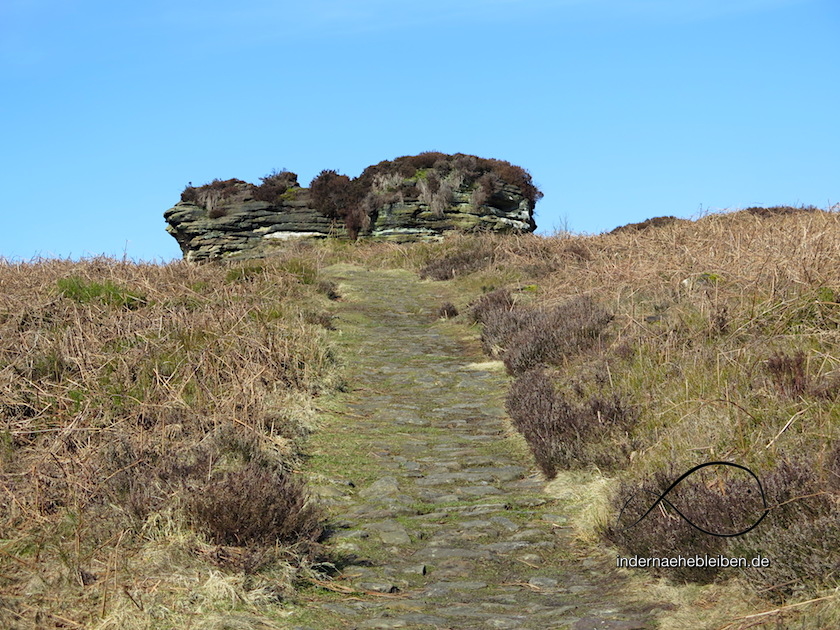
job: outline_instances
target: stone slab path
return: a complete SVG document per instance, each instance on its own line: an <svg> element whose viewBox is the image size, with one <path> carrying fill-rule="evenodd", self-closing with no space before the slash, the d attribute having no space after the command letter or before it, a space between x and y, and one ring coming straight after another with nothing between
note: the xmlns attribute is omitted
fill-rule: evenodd
<svg viewBox="0 0 840 630"><path fill-rule="evenodd" d="M349 368L350 392L313 438L310 477L331 515L331 536L325 544L340 571L324 588L311 588L302 595L308 600L298 628L400 628L629 630L656 627L656 613L664 604L630 596L624 580L612 567L615 559L574 542L564 511L567 505L544 494L545 483L505 420L503 400L509 377L486 362L475 339L464 338L464 327L437 318L437 310L446 298L447 286L418 280L410 272L370 271L343 265L329 270L345 297L337 309L337 341Z"/></svg>

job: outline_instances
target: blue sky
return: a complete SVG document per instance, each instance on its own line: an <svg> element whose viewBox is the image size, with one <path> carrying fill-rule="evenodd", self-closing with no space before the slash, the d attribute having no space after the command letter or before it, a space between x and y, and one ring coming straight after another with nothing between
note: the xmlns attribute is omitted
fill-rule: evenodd
<svg viewBox="0 0 840 630"><path fill-rule="evenodd" d="M690 217L701 212L776 204L812 204L823 207L840 202L840 3L831 0L429 0L419 3L379 0L284 2L261 0L147 0L141 4L94 0L1 0L0 5L0 217L0 256L12 259L126 254L135 260L164 261L181 256L161 217L187 184L234 177L256 182L273 169L295 170L304 186L324 167L355 176L371 163L428 150L468 153L511 161L528 169L546 196L536 208L541 233L564 227L591 234L660 214Z"/></svg>

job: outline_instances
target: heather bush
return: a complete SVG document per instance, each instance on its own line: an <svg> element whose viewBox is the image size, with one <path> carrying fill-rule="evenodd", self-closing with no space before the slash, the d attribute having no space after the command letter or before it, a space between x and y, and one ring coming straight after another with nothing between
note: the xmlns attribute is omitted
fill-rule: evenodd
<svg viewBox="0 0 840 630"><path fill-rule="evenodd" d="M516 186L529 201L532 207L543 195L533 183L531 176L526 170L502 160L480 158L475 156L460 154L449 155L437 152L427 152L412 156L403 156L390 161L386 160L367 168L358 178L365 189L369 189L373 181L378 177L396 174L404 180L434 178L442 183L448 180L453 190L463 186L483 189L486 193L485 201L507 184ZM427 189L431 191L435 184L431 184Z"/></svg>
<svg viewBox="0 0 840 630"><path fill-rule="evenodd" d="M559 469L579 468L593 465L610 470L622 466L628 461L631 443L629 435L638 418L638 410L616 393L594 395L587 400L575 401L570 395L558 392L550 378L543 370L535 369L522 374L511 384L506 401L506 409L516 428L527 441L539 467L548 478L553 478Z"/></svg>
<svg viewBox="0 0 840 630"><path fill-rule="evenodd" d="M447 319L455 317L458 315L458 310L456 306L450 302L445 302L438 310L438 317Z"/></svg>
<svg viewBox="0 0 840 630"><path fill-rule="evenodd" d="M429 278L435 280L450 280L458 276L465 276L493 265L495 257L495 250L491 244L480 241L476 241L469 246L461 248L451 253L431 261L420 269L420 277L424 279Z"/></svg>
<svg viewBox="0 0 840 630"><path fill-rule="evenodd" d="M335 282L328 280L319 280L316 286L317 291L325 296L330 300L339 300L341 297L338 286Z"/></svg>
<svg viewBox="0 0 840 630"><path fill-rule="evenodd" d="M325 217L336 219L341 218L351 239L355 240L360 232L368 228L370 224L369 213L371 209L366 202L367 190L358 179L354 180L333 170L324 170L311 181L310 191L313 204Z"/></svg>
<svg viewBox="0 0 840 630"><path fill-rule="evenodd" d="M612 319L612 315L588 296L581 296L568 300L562 304L544 309L511 308L507 306L508 297L501 293L489 297L485 296L486 302L477 302L473 316L483 324L481 339L485 351L494 355L500 355L510 373L517 374L542 365L554 365L575 354L583 351L598 343L606 326Z"/></svg>
<svg viewBox="0 0 840 630"><path fill-rule="evenodd" d="M501 341L505 350L502 358L509 372L516 374L540 365L551 365L561 363L565 358L588 349L599 342L603 330L612 319L612 315L588 296L580 296L545 311L531 311L521 326L517 325L509 336Z"/></svg>
<svg viewBox="0 0 840 630"><path fill-rule="evenodd" d="M288 544L315 541L322 532L320 512L310 502L302 484L286 474L262 468L254 464L250 464L237 471L225 473L191 492L186 502L186 509L192 524L208 535L215 544L240 546L253 545L272 545L278 542Z"/></svg>
<svg viewBox="0 0 840 630"><path fill-rule="evenodd" d="M349 207L345 215L345 227L351 240L356 240L360 233L368 229L371 222L368 212L370 209L362 200L357 203Z"/></svg>
<svg viewBox="0 0 840 630"><path fill-rule="evenodd" d="M274 204L277 204L284 200L284 196L289 189L298 187L298 179L295 173L285 170L274 171L268 175L261 178L261 184L254 189L253 194L254 199Z"/></svg>
<svg viewBox="0 0 840 630"><path fill-rule="evenodd" d="M235 199L243 199L253 191L254 185L235 178L227 180L216 179L209 183L196 189L194 202L206 209L210 218L218 218L226 215L226 208L222 207L225 203Z"/></svg>
<svg viewBox="0 0 840 630"><path fill-rule="evenodd" d="M759 591L779 602L790 596L812 596L819 591L840 586L840 567L837 551L840 547L840 505L831 485L814 465L801 460L783 460L768 472L759 476L767 506L765 518L765 503L754 479L744 474L719 475L721 467L706 467L703 471L712 471L705 478L698 473L688 477L666 495L667 500L637 523L659 497L684 471L671 470L669 474L658 473L641 481L624 481L613 500L614 522L603 534L627 555L666 557L703 555L754 558L760 556L769 559L769 566L738 568ZM655 575L666 575L675 579L705 583L718 578L731 577L731 568L668 567L650 569ZM675 508L697 526L709 532L728 534L740 532L759 522L756 527L741 535L728 537L712 536L693 527L676 512ZM828 468L833 468L836 455L832 452Z"/></svg>
<svg viewBox="0 0 840 630"><path fill-rule="evenodd" d="M483 350L491 356L504 358L505 353L510 341L515 335L528 328L540 317L540 312L531 309L519 308L508 310L498 309L489 309L482 315L482 324L481 341Z"/></svg>
<svg viewBox="0 0 840 630"><path fill-rule="evenodd" d="M757 498L756 486L752 479L727 479L723 486L710 487L690 476L666 494L666 500L644 516L657 500L684 471L676 471L672 468L668 473L660 472L640 482L624 481L613 499L615 522L605 530L605 537L621 549L624 555L664 558L706 556L716 556L727 552L727 538L707 534L694 527L678 514L676 509L693 523L708 532L721 533L735 533L747 528L763 514L763 505ZM680 566L674 567L650 567L654 575L667 576L677 580L707 583L715 580L725 568Z"/></svg>
<svg viewBox="0 0 840 630"><path fill-rule="evenodd" d="M191 185L193 184L188 184L181 193L180 198L181 202L190 203L195 203L197 200L197 188Z"/></svg>
<svg viewBox="0 0 840 630"><path fill-rule="evenodd" d="M484 324L496 315L497 310L501 313L510 312L514 307L514 302L510 290L506 289L498 289L487 293L483 295L477 300L470 305L469 316L471 322Z"/></svg>
<svg viewBox="0 0 840 630"><path fill-rule="evenodd" d="M809 387L809 378L807 372L806 357L802 351L792 356L782 353L776 353L768 359L765 365L772 382L780 396L791 399L796 399L805 394Z"/></svg>
<svg viewBox="0 0 840 630"><path fill-rule="evenodd" d="M811 596L821 589L840 587L840 497L835 491L834 475L838 472L838 454L836 449L829 454L826 468L820 469L815 463L802 459L782 460L762 479L770 508L767 518L752 532L731 541L732 553L747 556L763 555L771 560L769 567L750 567L746 572L747 577L757 589L779 601L794 595Z"/></svg>
<svg viewBox="0 0 840 630"><path fill-rule="evenodd" d="M351 181L348 176L339 174L334 170L323 170L310 182L310 192L313 204L326 218L343 218L349 205L353 202L351 187Z"/></svg>

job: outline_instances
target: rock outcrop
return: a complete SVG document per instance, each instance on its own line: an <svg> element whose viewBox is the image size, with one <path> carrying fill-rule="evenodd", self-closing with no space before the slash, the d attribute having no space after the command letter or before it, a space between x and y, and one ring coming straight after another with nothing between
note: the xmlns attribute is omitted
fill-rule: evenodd
<svg viewBox="0 0 840 630"><path fill-rule="evenodd" d="M405 241L435 239L450 231L532 232L536 227L533 218L534 205L542 195L533 185L527 172L506 162L456 154L428 153L379 163L352 180L327 170L313 180L310 188L300 188L295 174L286 171L265 177L260 186L237 180L216 181L201 187L188 186L182 194L182 200L164 213L168 231L178 242L187 260L198 261L223 258L247 258L264 256L286 240L300 238L370 238Z"/></svg>

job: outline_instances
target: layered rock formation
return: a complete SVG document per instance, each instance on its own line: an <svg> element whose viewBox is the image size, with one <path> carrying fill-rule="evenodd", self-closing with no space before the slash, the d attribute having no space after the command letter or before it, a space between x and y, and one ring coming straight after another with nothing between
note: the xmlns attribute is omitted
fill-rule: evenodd
<svg viewBox="0 0 840 630"><path fill-rule="evenodd" d="M216 181L198 188L189 186L182 194L182 200L164 213L168 232L176 238L187 260L198 261L223 258L262 257L286 240L295 238L356 237L406 241L439 238L448 231L530 232L534 230L533 209L541 194L533 185L527 171L498 160L486 160L472 156L428 153L380 163L367 169L354 181L327 170L314 179L310 188L301 188L294 173L284 172L265 177L260 187L238 180Z"/></svg>

